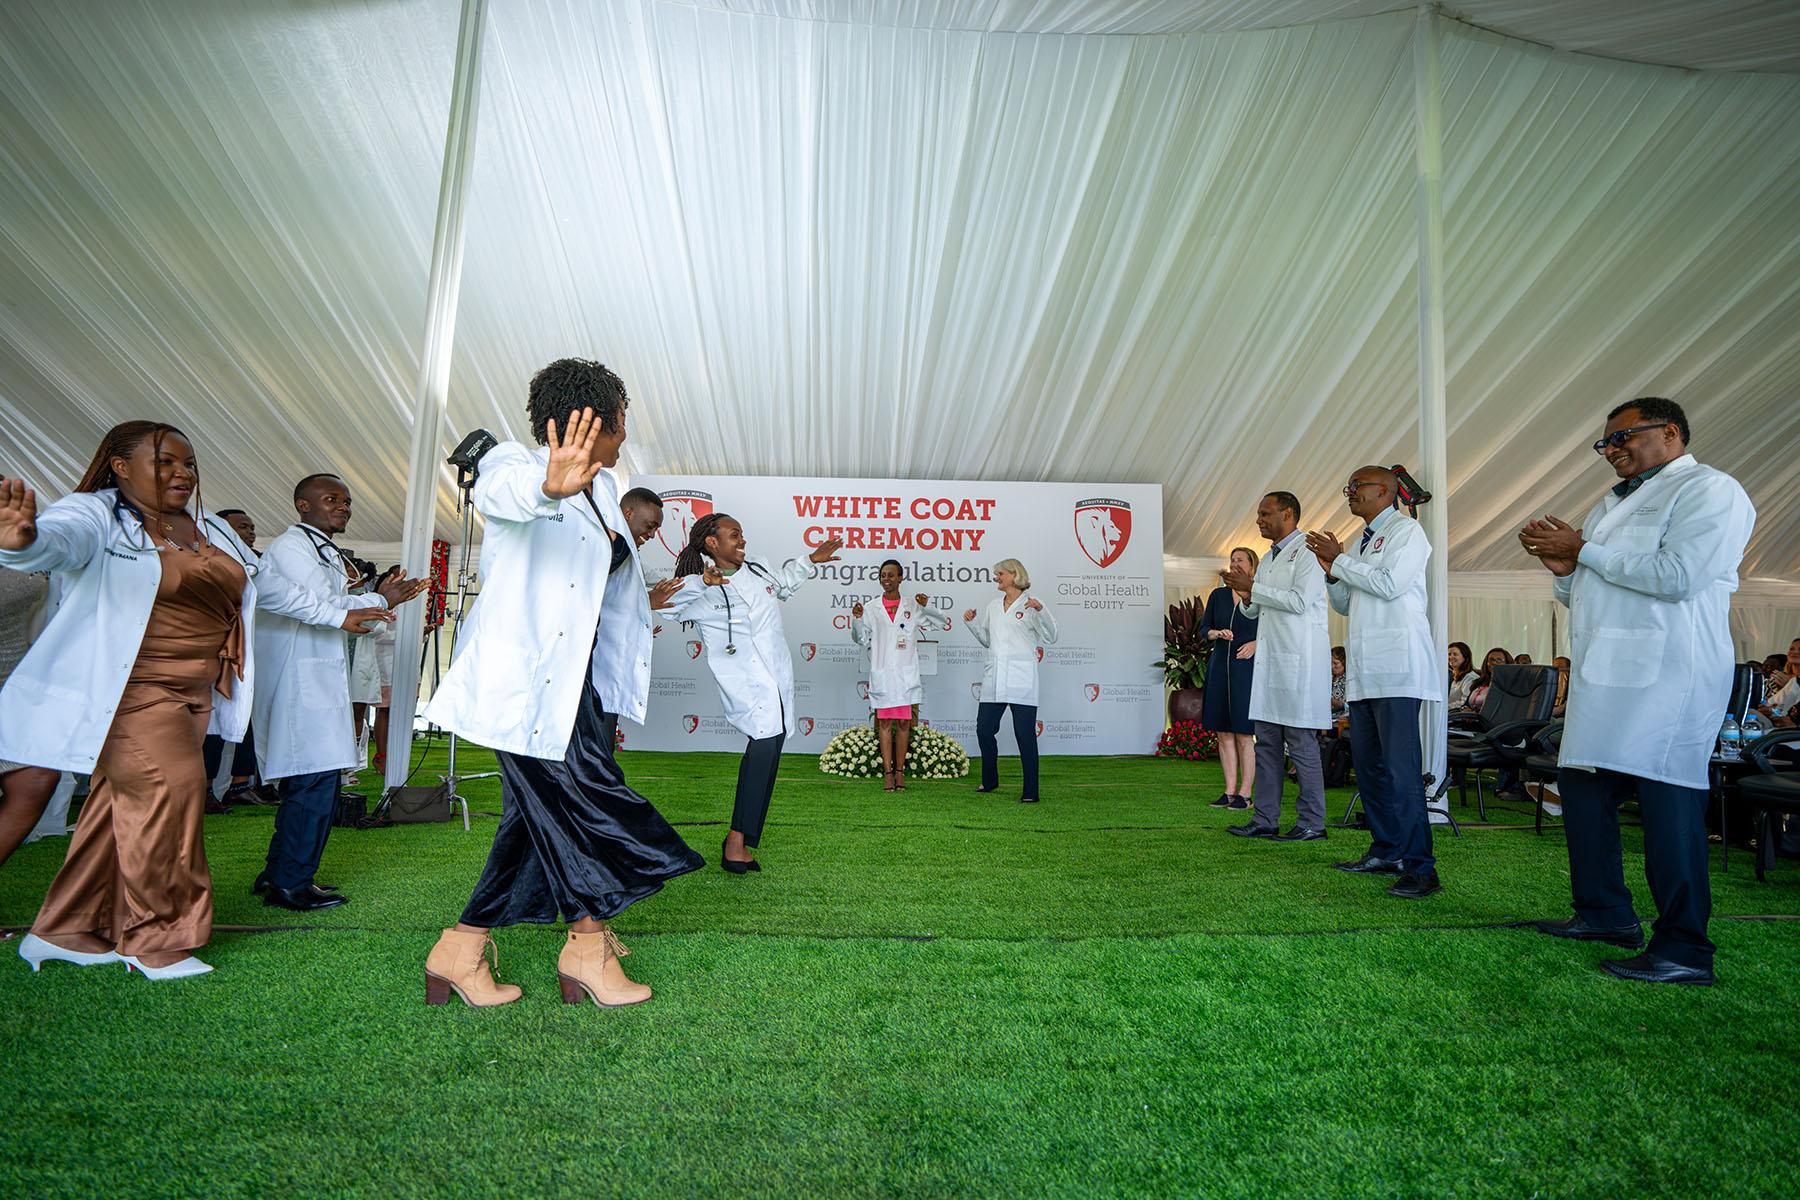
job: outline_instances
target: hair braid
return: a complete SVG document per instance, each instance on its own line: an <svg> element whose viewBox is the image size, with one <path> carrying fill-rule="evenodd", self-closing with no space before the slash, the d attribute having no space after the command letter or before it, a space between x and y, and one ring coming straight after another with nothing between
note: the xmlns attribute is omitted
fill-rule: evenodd
<svg viewBox="0 0 1800 1200"><path fill-rule="evenodd" d="M712 512L699 517L690 528L688 541L678 556L674 568L674 573L677 577L701 574L705 565L704 557L707 553L705 546L706 539L716 533L718 525L725 520L732 520L727 513Z"/></svg>
<svg viewBox="0 0 1800 1200"><path fill-rule="evenodd" d="M161 451L162 443L166 436L173 434L192 444L192 439L175 426L166 423L146 420L134 420L118 424L107 431L87 469L72 491L91 493L109 488L118 489L118 481L111 464L114 458L129 459L146 439L152 440L153 459ZM122 520L122 512L129 512L144 524L144 517L135 504L120 490L113 511ZM198 513L200 504L200 482L197 470L195 475L194 502ZM202 529L199 537L206 540Z"/></svg>

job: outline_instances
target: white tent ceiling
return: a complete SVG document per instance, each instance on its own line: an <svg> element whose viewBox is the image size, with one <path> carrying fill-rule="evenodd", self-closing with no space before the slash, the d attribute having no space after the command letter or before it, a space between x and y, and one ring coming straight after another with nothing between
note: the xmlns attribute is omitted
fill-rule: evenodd
<svg viewBox="0 0 1800 1200"><path fill-rule="evenodd" d="M1414 458L1417 393L1411 10L1369 0L1026 2L537 0L491 7L449 410L452 437L479 424L518 435L525 379L553 356L590 354L618 368L634 395L627 463L636 470L1135 481L1165 484L1167 551L1204 558L1248 537L1255 496L1279 486L1346 526L1334 489L1356 464ZM104 427L126 417L166 416L198 437L210 505L236 504L279 527L290 481L321 467L342 472L359 496L352 541L397 541L458 12L451 0L15 3L0 13L0 466L56 493L74 481ZM1800 23L1794 4L1476 1L1455 15L1547 45L1711 70L1696 72L1565 52L1445 21L1443 59L1451 563L1459 572L1524 568L1509 532L1534 511L1583 512L1607 477L1587 446L1609 405L1639 393L1674 395L1691 409L1697 454L1743 479L1762 514L1745 573L1791 578L1800 555L1800 76Z"/></svg>

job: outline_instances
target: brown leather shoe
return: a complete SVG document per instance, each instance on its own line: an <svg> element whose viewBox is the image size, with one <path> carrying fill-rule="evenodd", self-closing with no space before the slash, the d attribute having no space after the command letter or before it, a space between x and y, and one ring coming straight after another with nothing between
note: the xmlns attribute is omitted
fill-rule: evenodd
<svg viewBox="0 0 1800 1200"><path fill-rule="evenodd" d="M490 969L490 957L497 966L497 950L488 932L462 932L447 928L430 953L425 966L427 1004L444 1005L453 991L472 1007L496 1006L518 1000L523 992L517 985L498 985Z"/></svg>
<svg viewBox="0 0 1800 1200"><path fill-rule="evenodd" d="M639 1003L650 999L653 993L650 987L631 981L625 974L619 959L630 952L610 929L603 924L599 932L585 934L571 931L559 957L558 972L564 1003L580 1004L585 996L601 1007L616 1007Z"/></svg>

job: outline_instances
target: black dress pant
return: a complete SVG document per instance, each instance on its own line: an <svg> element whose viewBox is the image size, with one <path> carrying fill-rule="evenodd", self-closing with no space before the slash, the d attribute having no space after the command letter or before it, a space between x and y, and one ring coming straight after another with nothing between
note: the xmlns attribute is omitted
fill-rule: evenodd
<svg viewBox="0 0 1800 1200"><path fill-rule="evenodd" d="M527 923L607 919L660 890L667 880L704 866L704 859L689 847L650 802L628 786L614 757L613 728L590 681L585 685L567 751L561 762L497 751L502 777L503 814L487 863L460 920L481 928Z"/></svg>
<svg viewBox="0 0 1800 1200"><path fill-rule="evenodd" d="M1710 968L1715 947L1706 934L1711 905L1707 834L1704 820L1709 791L1646 780L1607 770L1563 769L1557 774L1571 873L1574 911L1592 924L1608 927L1635 926L1639 921L1624 879L1618 807L1635 793L1642 813L1646 877L1658 911L1647 952L1688 967Z"/></svg>
<svg viewBox="0 0 1800 1200"><path fill-rule="evenodd" d="M1387 697L1354 701L1347 704L1352 752L1364 812L1371 834L1370 855L1400 862L1405 871L1428 873L1436 871L1422 772L1422 746L1419 725L1420 699L1405 697Z"/></svg>
<svg viewBox="0 0 1800 1200"><path fill-rule="evenodd" d="M253 728L247 725L243 738L236 746L233 757L232 772L233 777L254 778L256 774ZM209 788L218 771L222 760L225 741L221 735L210 734L204 739L203 748L204 765Z"/></svg>
<svg viewBox="0 0 1800 1200"><path fill-rule="evenodd" d="M286 890L298 890L312 884L330 833L332 819L336 812L341 775L337 769L283 778L279 783L280 804L276 811L270 847L266 857L265 874L271 886Z"/></svg>
<svg viewBox="0 0 1800 1200"><path fill-rule="evenodd" d="M1038 799L1038 752L1036 730L1036 705L981 702L978 707L977 740L982 762L982 789L992 790L998 787L998 733L1003 709L1010 708L1013 728L1021 762L1023 781L1022 798Z"/></svg>
<svg viewBox="0 0 1800 1200"><path fill-rule="evenodd" d="M743 834L746 846L758 847L772 796L780 763L780 752L786 736L784 731L770 737L749 740L740 766L731 829Z"/></svg>

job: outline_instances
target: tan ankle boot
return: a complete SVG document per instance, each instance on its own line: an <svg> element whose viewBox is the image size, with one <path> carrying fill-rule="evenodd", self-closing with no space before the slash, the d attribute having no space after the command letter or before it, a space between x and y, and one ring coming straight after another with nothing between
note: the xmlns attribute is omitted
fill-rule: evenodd
<svg viewBox="0 0 1800 1200"><path fill-rule="evenodd" d="M653 993L650 987L629 981L618 958L630 953L610 929L603 925L599 932L583 934L571 931L559 958L558 972L564 1003L582 1003L584 991L597 1005L604 1007L624 1006L649 1000Z"/></svg>
<svg viewBox="0 0 1800 1200"><path fill-rule="evenodd" d="M497 984L489 966L489 956L497 966L497 951L490 935L485 932L460 932L453 928L445 930L429 954L425 967L427 1003L431 1005L446 1004L452 990L471 1006L484 1007L510 1003L521 998L522 991L518 986Z"/></svg>

